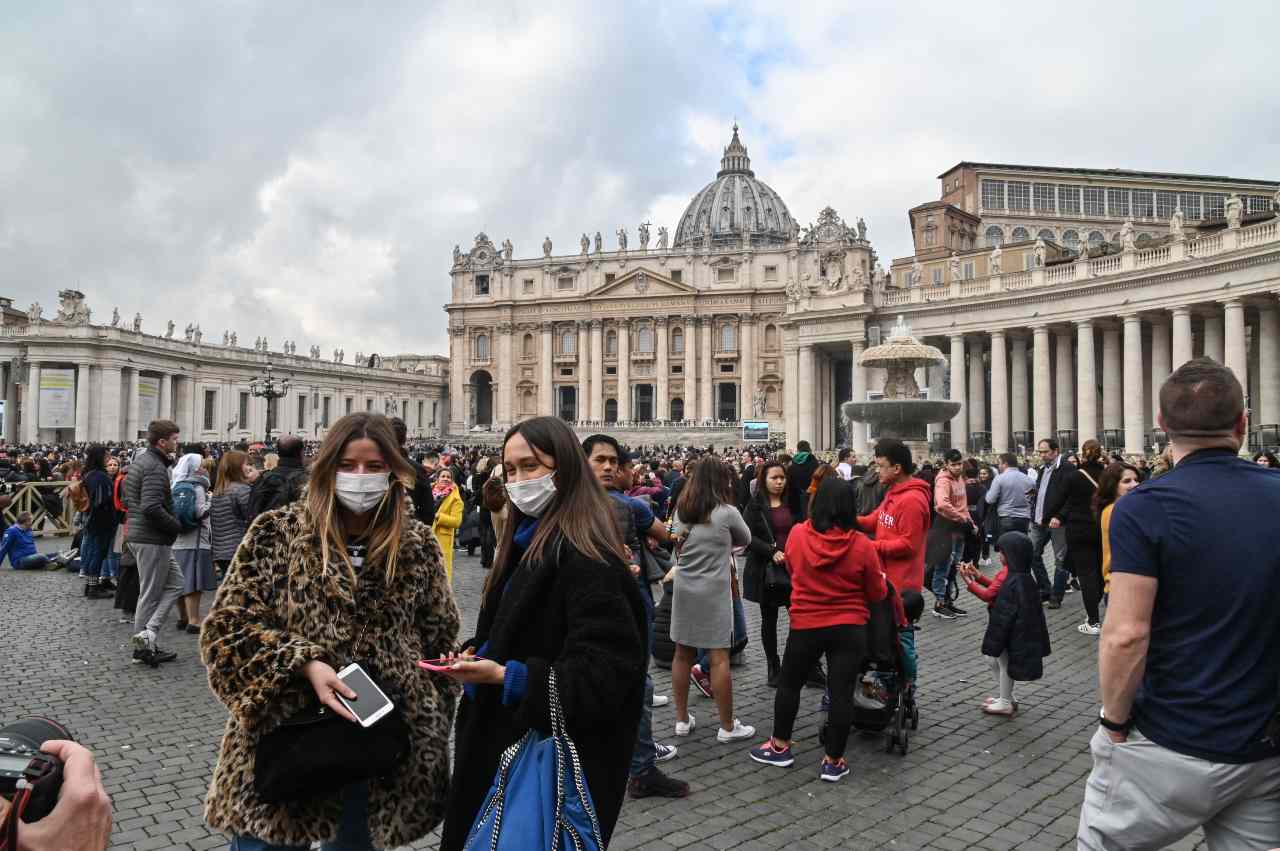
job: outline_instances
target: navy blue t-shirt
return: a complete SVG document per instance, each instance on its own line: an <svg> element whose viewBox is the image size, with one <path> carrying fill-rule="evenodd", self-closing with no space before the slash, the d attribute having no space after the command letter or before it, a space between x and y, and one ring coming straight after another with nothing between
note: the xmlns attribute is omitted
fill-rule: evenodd
<svg viewBox="0 0 1280 851"><path fill-rule="evenodd" d="M1280 513L1280 473L1251 463L1226 450L1202 450L1184 458L1170 473L1144 483L1115 504L1110 526L1111 571L1154 577L1158 581L1145 674L1133 708L1136 726L1148 739L1173 751L1214 762L1247 763L1280 754L1280 747L1265 741L1265 729L1280 700L1280 620L1274 610L1280 597L1280 551L1274 534Z"/></svg>

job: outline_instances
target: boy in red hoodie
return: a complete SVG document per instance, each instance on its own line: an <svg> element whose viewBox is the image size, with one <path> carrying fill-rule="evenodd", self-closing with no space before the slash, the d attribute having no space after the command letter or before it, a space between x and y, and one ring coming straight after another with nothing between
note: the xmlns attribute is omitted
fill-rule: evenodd
<svg viewBox="0 0 1280 851"><path fill-rule="evenodd" d="M888 580L900 594L906 590L923 591L925 544L930 522L931 491L927 483L912 476L915 469L910 449L898 439L886 438L877 442L874 452L880 482L888 488L883 501L876 511L857 518L861 530L874 536L873 544L883 563Z"/></svg>

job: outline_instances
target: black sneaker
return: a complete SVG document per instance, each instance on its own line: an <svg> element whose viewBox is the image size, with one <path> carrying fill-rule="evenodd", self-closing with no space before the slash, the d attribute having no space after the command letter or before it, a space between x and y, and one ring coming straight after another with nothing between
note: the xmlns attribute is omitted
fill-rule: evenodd
<svg viewBox="0 0 1280 851"><path fill-rule="evenodd" d="M109 579L102 579L99 584L100 588L114 593L116 587L114 583Z"/></svg>
<svg viewBox="0 0 1280 851"><path fill-rule="evenodd" d="M655 797L680 798L688 796L690 789L687 783L667 776L655 766L640 775L631 778L628 785L629 794L633 798Z"/></svg>
<svg viewBox="0 0 1280 851"><path fill-rule="evenodd" d="M177 656L176 652L163 650L158 648L152 652L155 663L155 665L176 660Z"/></svg>
<svg viewBox="0 0 1280 851"><path fill-rule="evenodd" d="M159 665L156 652L150 649L144 648L142 649L134 649L132 657L132 662L136 664L145 664L156 669Z"/></svg>
<svg viewBox="0 0 1280 851"><path fill-rule="evenodd" d="M1054 599L1050 599L1046 604L1047 609L1062 609L1062 601Z"/></svg>
<svg viewBox="0 0 1280 851"><path fill-rule="evenodd" d="M88 599L99 599L114 598L114 592L104 589L97 585L86 583L84 587L83 596Z"/></svg>
<svg viewBox="0 0 1280 851"><path fill-rule="evenodd" d="M968 612L951 603L946 604L953 614L959 616L967 616Z"/></svg>
<svg viewBox="0 0 1280 851"><path fill-rule="evenodd" d="M953 613L950 607L943 603L936 603L932 611L933 615L940 618L950 620L956 619L957 615Z"/></svg>

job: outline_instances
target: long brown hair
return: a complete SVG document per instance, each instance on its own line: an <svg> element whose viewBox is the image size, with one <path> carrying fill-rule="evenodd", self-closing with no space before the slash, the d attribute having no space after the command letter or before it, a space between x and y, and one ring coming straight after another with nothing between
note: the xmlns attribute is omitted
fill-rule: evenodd
<svg viewBox="0 0 1280 851"><path fill-rule="evenodd" d="M305 511L320 540L321 560L326 569L335 551L355 583L356 576L347 551L345 529L335 516L335 489L337 468L347 445L356 439L370 439L377 445L384 461L391 468L391 484L375 512L369 531L368 564L384 564L387 583L393 581L406 521L407 495L415 480L414 470L401 453L389 420L381 415L365 412L357 412L342 417L332 426L311 465Z"/></svg>
<svg viewBox="0 0 1280 851"><path fill-rule="evenodd" d="M770 504L769 495L767 491L767 480L770 470L774 468L781 468L787 481L789 481L789 475L785 462L775 459L762 462L756 476L757 484L755 497L767 509ZM786 505L786 488L784 483L784 492L778 496L782 503Z"/></svg>
<svg viewBox="0 0 1280 851"><path fill-rule="evenodd" d="M594 561L618 561L616 554L625 548L614 522L610 498L593 474L576 436L562 420L548 415L524 420L511 428L503 437L503 453L508 442L518 434L536 451L553 459L556 466L552 474L556 492L543 514L522 560L544 559L547 543L561 535L582 555ZM483 594L485 600L494 588L502 587L516 563L508 556L512 552L514 532L524 515L511 504L502 539L495 557L495 565L484 583Z"/></svg>
<svg viewBox="0 0 1280 851"><path fill-rule="evenodd" d="M1117 500L1118 486L1126 471L1131 471L1140 478L1139 472L1136 466L1121 462L1116 462L1107 466L1099 478L1098 487L1093 497L1092 503L1095 518L1100 518L1102 511Z"/></svg>
<svg viewBox="0 0 1280 851"><path fill-rule="evenodd" d="M1102 454L1102 446L1096 439L1090 439L1085 441L1081 448L1080 455L1081 464L1098 462L1101 458Z"/></svg>
<svg viewBox="0 0 1280 851"><path fill-rule="evenodd" d="M711 514L719 504L733 502L733 491L732 472L728 465L718 458L707 456L695 462L687 473L688 479L677 502L676 511L677 518L686 525L694 525L708 522Z"/></svg>
<svg viewBox="0 0 1280 851"><path fill-rule="evenodd" d="M231 450L224 453L219 462L217 470L217 482L212 492L215 496L224 493L231 483L245 483L244 472L244 466L249 458L246 453L236 450Z"/></svg>

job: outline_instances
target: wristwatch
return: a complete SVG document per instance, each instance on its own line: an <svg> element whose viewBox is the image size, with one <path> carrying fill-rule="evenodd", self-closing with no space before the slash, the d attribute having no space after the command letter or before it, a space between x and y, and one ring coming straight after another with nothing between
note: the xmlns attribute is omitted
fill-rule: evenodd
<svg viewBox="0 0 1280 851"><path fill-rule="evenodd" d="M1104 707L1100 707L1099 716L1101 726L1109 731L1127 734L1131 729L1133 725L1133 721L1132 717L1123 722L1116 722L1109 720L1106 716Z"/></svg>

